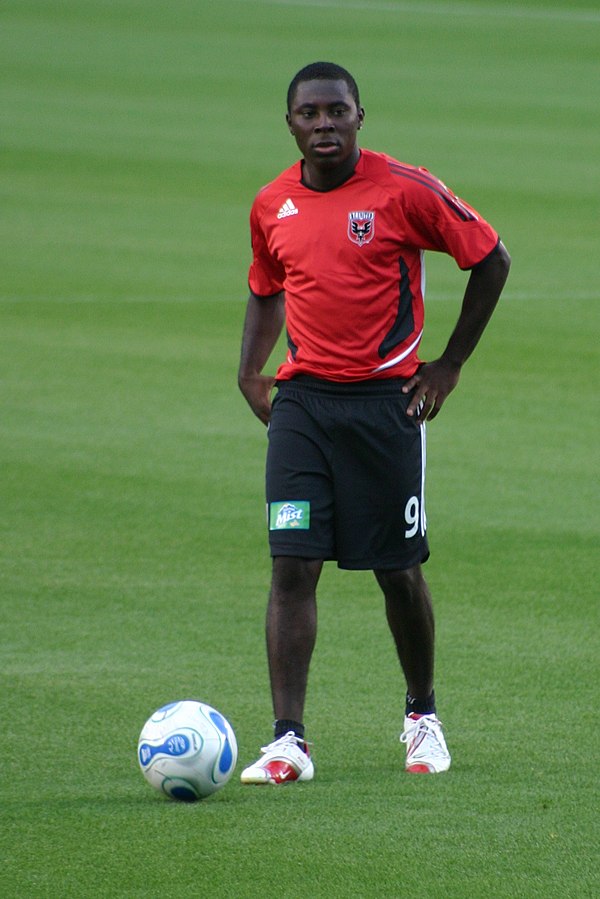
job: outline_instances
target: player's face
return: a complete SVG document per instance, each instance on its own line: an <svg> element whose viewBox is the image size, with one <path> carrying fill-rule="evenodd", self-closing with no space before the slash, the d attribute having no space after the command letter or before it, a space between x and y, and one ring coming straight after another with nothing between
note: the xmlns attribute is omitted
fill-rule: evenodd
<svg viewBox="0 0 600 899"><path fill-rule="evenodd" d="M357 133L364 118L363 107L358 107L345 81L318 79L299 83L287 119L289 129L294 137L308 167L322 173L354 168L359 155L356 139Z"/></svg>

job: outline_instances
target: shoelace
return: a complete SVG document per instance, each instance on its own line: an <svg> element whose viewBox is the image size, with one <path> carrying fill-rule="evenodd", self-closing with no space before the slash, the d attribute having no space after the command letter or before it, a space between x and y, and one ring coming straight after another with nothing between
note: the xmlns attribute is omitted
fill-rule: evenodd
<svg viewBox="0 0 600 899"><path fill-rule="evenodd" d="M304 747L312 744L308 743L295 735L294 731L290 731L266 746L261 747L261 753L266 753L279 748L283 748L286 744L290 743L294 744L304 751Z"/></svg>
<svg viewBox="0 0 600 899"><path fill-rule="evenodd" d="M420 731L426 731L427 736L433 736L434 742L430 749L431 754L445 757L447 752L440 737L440 731L443 724L437 718L433 719L426 717L421 717L415 721L415 726L403 732L400 737L401 743L407 743L411 740L416 739Z"/></svg>

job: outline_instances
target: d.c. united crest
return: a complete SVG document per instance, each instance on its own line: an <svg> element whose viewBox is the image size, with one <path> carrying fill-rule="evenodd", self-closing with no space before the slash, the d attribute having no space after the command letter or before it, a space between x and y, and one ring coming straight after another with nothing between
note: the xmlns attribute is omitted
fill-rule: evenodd
<svg viewBox="0 0 600 899"><path fill-rule="evenodd" d="M375 222L375 213L367 211L354 211L348 213L348 238L359 246L369 243L373 239Z"/></svg>

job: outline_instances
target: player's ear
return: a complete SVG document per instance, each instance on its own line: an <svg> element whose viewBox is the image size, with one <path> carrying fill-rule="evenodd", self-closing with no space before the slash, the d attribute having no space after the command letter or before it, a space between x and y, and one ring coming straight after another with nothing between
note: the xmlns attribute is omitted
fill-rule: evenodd
<svg viewBox="0 0 600 899"><path fill-rule="evenodd" d="M294 134L292 124L291 117L289 113L286 113L286 121L289 130L292 135Z"/></svg>
<svg viewBox="0 0 600 899"><path fill-rule="evenodd" d="M365 116L365 111L363 107L362 106L358 108L358 129L360 130L362 127L364 122Z"/></svg>

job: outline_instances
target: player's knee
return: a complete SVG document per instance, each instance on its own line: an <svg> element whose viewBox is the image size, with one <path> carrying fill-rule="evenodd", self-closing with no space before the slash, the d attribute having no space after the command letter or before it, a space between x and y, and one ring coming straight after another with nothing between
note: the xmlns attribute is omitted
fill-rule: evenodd
<svg viewBox="0 0 600 899"><path fill-rule="evenodd" d="M280 556L273 558L272 593L278 596L297 597L299 598L314 595L322 565L321 561L294 557Z"/></svg>
<svg viewBox="0 0 600 899"><path fill-rule="evenodd" d="M417 603L427 592L427 587L420 564L409 569L389 571L385 570L375 571L376 578L387 600L405 603Z"/></svg>

